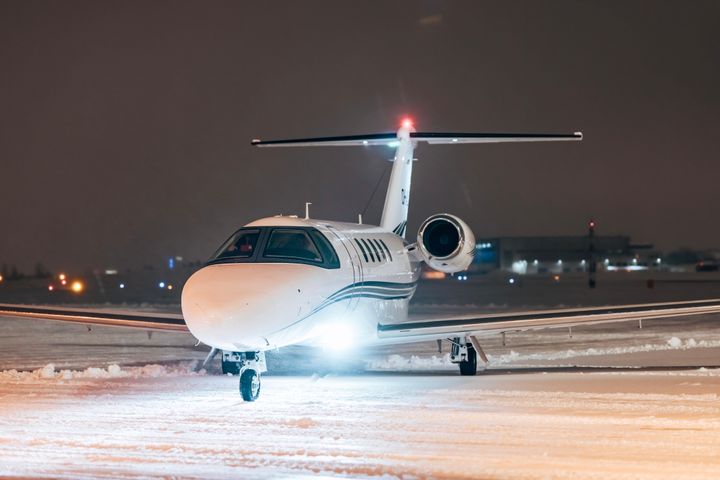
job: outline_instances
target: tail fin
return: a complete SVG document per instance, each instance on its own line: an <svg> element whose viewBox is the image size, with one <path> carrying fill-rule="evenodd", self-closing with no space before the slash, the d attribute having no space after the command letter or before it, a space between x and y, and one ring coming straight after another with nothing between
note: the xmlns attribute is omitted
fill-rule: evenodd
<svg viewBox="0 0 720 480"><path fill-rule="evenodd" d="M430 144L454 144L549 141L581 141L583 137L581 132L566 134L486 133L456 133L416 132L411 121L405 120L397 133L382 133L363 135L263 141L258 139L252 140L251 145L261 147L318 146L386 146L396 148L395 156L381 219L380 226L384 229L404 237L406 232L413 159L413 151L418 141Z"/></svg>

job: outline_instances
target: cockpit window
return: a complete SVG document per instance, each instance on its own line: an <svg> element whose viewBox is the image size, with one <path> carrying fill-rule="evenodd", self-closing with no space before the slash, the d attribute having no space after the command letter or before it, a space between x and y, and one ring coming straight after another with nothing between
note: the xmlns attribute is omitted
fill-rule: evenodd
<svg viewBox="0 0 720 480"><path fill-rule="evenodd" d="M208 261L208 265L219 263L295 263L306 264L327 269L333 269L340 268L340 261L334 247L328 238L316 228L300 226L301 227L245 227L240 229L227 240Z"/></svg>
<svg viewBox="0 0 720 480"><path fill-rule="evenodd" d="M322 258L315 245L306 231L298 229L283 229L279 228L273 230L269 238L263 254L264 257L273 258L280 258L318 262L322 262Z"/></svg>
<svg viewBox="0 0 720 480"><path fill-rule="evenodd" d="M249 258L254 254L260 233L260 230L256 229L241 229L232 236L218 251L213 259L238 258Z"/></svg>

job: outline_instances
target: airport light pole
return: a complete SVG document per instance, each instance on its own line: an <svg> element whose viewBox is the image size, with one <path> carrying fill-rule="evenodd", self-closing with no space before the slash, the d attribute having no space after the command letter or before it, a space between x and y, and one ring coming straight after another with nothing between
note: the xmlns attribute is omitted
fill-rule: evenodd
<svg viewBox="0 0 720 480"><path fill-rule="evenodd" d="M589 288L594 289L596 286L596 262L594 256L594 234L596 223L594 220L590 220L588 224L588 284Z"/></svg>

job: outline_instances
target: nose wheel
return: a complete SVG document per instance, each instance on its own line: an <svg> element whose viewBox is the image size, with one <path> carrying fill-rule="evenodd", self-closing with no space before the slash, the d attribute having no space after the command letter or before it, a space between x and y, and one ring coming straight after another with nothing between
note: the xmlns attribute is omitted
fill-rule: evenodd
<svg viewBox="0 0 720 480"><path fill-rule="evenodd" d="M240 375L239 388L240 393L244 401L249 402L255 401L259 397L261 385L260 374L254 368L246 367Z"/></svg>
<svg viewBox="0 0 720 480"><path fill-rule="evenodd" d="M256 400L259 396L261 388L261 373L266 372L267 370L264 352L232 352L224 351L222 358L222 368L223 374L239 374L239 391L244 401L251 402Z"/></svg>

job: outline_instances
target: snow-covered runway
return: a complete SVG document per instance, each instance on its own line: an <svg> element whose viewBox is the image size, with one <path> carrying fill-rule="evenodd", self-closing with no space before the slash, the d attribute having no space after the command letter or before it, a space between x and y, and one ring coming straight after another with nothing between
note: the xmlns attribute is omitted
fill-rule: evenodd
<svg viewBox="0 0 720 480"><path fill-rule="evenodd" d="M309 377L265 377L261 401L244 404L236 394L237 378L194 374L184 367L113 368L78 373L42 371L0 374L0 475L61 478L134 477L261 478L304 475L423 478L717 478L720 474L720 371L700 369L663 372L560 372L478 376L376 375Z"/></svg>
<svg viewBox="0 0 720 480"><path fill-rule="evenodd" d="M263 380L263 391L258 403L242 403L237 391L237 377L193 373L193 367L208 351L188 335L159 332L150 337L145 332L107 327L92 328L53 322L4 319L0 324L0 477L39 478L238 478L317 477L485 478L720 479L720 368L720 343L716 317L647 322L641 330L634 322L574 329L572 336L561 330L520 333L482 338L491 363L489 372L475 377L460 377L447 358L447 347L440 354L434 342L354 352L346 363L315 350L285 349L268 354L269 373Z"/></svg>

